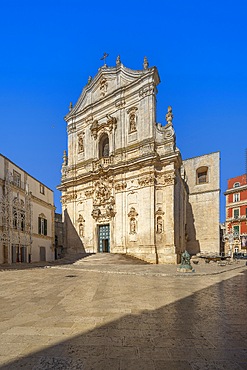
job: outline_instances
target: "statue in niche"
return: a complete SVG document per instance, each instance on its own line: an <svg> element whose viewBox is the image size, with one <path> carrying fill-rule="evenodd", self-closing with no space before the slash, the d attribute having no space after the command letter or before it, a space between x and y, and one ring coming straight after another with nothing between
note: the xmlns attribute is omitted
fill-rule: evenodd
<svg viewBox="0 0 247 370"><path fill-rule="evenodd" d="M84 150L83 137L80 135L78 138L78 152L83 152Z"/></svg>
<svg viewBox="0 0 247 370"><path fill-rule="evenodd" d="M157 233L162 233L163 231L163 224L162 219L163 218L159 217L157 219Z"/></svg>
<svg viewBox="0 0 247 370"><path fill-rule="evenodd" d="M82 215L79 215L78 219L79 235L80 237L84 237L84 225L85 221Z"/></svg>
<svg viewBox="0 0 247 370"><path fill-rule="evenodd" d="M130 131L131 132L137 131L136 130L136 115L133 113L131 113L129 117Z"/></svg>
<svg viewBox="0 0 247 370"><path fill-rule="evenodd" d="M109 157L109 144L108 140L104 142L103 145L102 156L105 157Z"/></svg>
<svg viewBox="0 0 247 370"><path fill-rule="evenodd" d="M83 237L84 235L84 227L83 223L80 223L79 226L79 233L80 237Z"/></svg>
<svg viewBox="0 0 247 370"><path fill-rule="evenodd" d="M135 218L131 218L130 221L130 232L131 234L135 234L136 232L136 219Z"/></svg>

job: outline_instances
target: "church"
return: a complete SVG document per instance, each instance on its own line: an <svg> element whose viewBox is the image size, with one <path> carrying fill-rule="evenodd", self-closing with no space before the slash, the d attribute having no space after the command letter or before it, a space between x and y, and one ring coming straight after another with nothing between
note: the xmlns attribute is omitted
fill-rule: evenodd
<svg viewBox="0 0 247 370"><path fill-rule="evenodd" d="M183 160L180 151L176 145L176 137L173 125L173 115L172 106L167 107L166 124L162 125L156 121L156 102L157 86L161 81L156 67L150 67L146 56L141 70L133 70L124 66L118 55L115 66L109 68L105 62L94 77L90 76L75 106L70 105L69 111L66 116L68 139L68 150L64 151L61 184L57 187L61 192L63 219L65 227L65 245L67 252L106 253L119 253L131 255L151 263L175 264L180 262L181 253L186 250L193 255L202 252L219 253L219 152L204 155L194 158Z"/></svg>

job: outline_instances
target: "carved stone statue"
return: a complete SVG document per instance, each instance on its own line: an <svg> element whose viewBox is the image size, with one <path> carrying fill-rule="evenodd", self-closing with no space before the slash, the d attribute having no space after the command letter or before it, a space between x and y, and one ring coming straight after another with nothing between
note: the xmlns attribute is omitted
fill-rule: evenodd
<svg viewBox="0 0 247 370"><path fill-rule="evenodd" d="M85 221L82 215L80 214L77 221L78 221L79 233L80 237L84 237L84 225Z"/></svg>
<svg viewBox="0 0 247 370"><path fill-rule="evenodd" d="M145 70L148 69L149 65L147 57L145 55L144 60L143 66Z"/></svg>
<svg viewBox="0 0 247 370"><path fill-rule="evenodd" d="M102 154L103 157L109 157L109 142L105 142L103 147Z"/></svg>
<svg viewBox="0 0 247 370"><path fill-rule="evenodd" d="M78 152L83 152L84 150L83 137L80 135L78 138Z"/></svg>
<svg viewBox="0 0 247 370"><path fill-rule="evenodd" d="M159 217L157 219L157 233L160 233L161 234L163 230L163 224L162 219L163 218Z"/></svg>
<svg viewBox="0 0 247 370"><path fill-rule="evenodd" d="M171 125L172 123L173 118L172 107L170 106L168 106L168 111L166 115L166 119L167 123Z"/></svg>
<svg viewBox="0 0 247 370"><path fill-rule="evenodd" d="M116 65L119 66L121 65L120 55L118 55L116 61Z"/></svg>
<svg viewBox="0 0 247 370"><path fill-rule="evenodd" d="M131 234L135 234L136 232L136 219L135 218L131 218L130 221L130 232Z"/></svg>
<svg viewBox="0 0 247 370"><path fill-rule="evenodd" d="M136 130L136 115L133 113L131 113L129 117L130 131L131 132L137 131Z"/></svg>

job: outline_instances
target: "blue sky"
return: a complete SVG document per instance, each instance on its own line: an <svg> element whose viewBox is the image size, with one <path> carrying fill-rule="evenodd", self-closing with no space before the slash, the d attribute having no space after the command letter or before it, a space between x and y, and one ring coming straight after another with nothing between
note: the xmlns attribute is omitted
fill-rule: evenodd
<svg viewBox="0 0 247 370"><path fill-rule="evenodd" d="M59 192L55 188L60 182L60 173L63 151L67 146L66 124L63 118L67 113L70 100L75 104L89 75L95 76L102 63L100 59L104 52L110 53L107 62L109 66L115 65L116 56L120 53L122 64L133 69L142 69L143 57L147 55L150 66L157 66L161 80L158 90L157 120L164 124L168 104L173 107L174 123L178 146L184 159L217 151L221 151L221 222L225 219L224 198L228 178L243 174L245 170L245 150L247 146L247 0L225 0L162 0L144 1L134 0L116 1L48 0L0 0L0 32L1 36L0 79L0 118L1 136L0 152L38 179L54 190L56 210L61 212Z"/></svg>

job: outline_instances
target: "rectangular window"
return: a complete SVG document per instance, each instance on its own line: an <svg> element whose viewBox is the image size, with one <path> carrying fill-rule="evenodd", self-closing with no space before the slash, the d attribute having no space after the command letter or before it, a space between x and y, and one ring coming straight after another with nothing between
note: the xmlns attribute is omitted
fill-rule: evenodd
<svg viewBox="0 0 247 370"><path fill-rule="evenodd" d="M238 209L233 209L233 215L234 219L238 219L239 217L239 209L237 208Z"/></svg>
<svg viewBox="0 0 247 370"><path fill-rule="evenodd" d="M234 236L238 236L239 234L239 226L237 225L235 226L233 226L233 230Z"/></svg>
<svg viewBox="0 0 247 370"><path fill-rule="evenodd" d="M233 196L233 202L239 202L240 200L240 194L238 193L234 193Z"/></svg>
<svg viewBox="0 0 247 370"><path fill-rule="evenodd" d="M21 174L14 170L13 171L13 182L15 186L20 187L21 187Z"/></svg>
<svg viewBox="0 0 247 370"><path fill-rule="evenodd" d="M40 184L40 192L41 194L45 194L45 188L43 184Z"/></svg>
<svg viewBox="0 0 247 370"><path fill-rule="evenodd" d="M38 219L38 233L41 235L47 235L47 219L40 217Z"/></svg>

